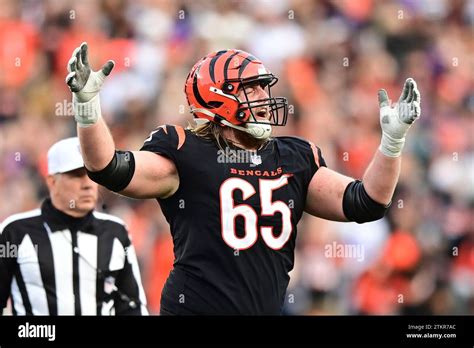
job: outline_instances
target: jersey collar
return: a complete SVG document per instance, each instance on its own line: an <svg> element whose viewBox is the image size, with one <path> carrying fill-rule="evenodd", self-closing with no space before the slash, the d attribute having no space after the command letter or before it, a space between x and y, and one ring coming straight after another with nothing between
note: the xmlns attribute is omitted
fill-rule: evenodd
<svg viewBox="0 0 474 348"><path fill-rule="evenodd" d="M72 231L76 231L80 230L86 232L92 225L93 219L93 215L91 211L83 217L77 218L69 215L59 210L55 207L53 205L50 198L46 198L43 202L41 207L42 215L46 222L53 232L68 229Z"/></svg>

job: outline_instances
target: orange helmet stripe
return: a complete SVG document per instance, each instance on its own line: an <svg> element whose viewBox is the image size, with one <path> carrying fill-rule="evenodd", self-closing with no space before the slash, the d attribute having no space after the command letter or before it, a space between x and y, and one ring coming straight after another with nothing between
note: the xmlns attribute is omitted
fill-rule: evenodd
<svg viewBox="0 0 474 348"><path fill-rule="evenodd" d="M225 50L221 50L223 51L218 51L215 56L211 59L209 66L209 74L214 84L215 82L215 70L214 72L216 62L219 57L225 53L229 51Z"/></svg>
<svg viewBox="0 0 474 348"><path fill-rule="evenodd" d="M208 105L204 99L202 97L200 93L198 85L197 80L202 64L198 66L194 75L193 82L193 92L197 102L203 107L209 109L213 107L209 105Z"/></svg>
<svg viewBox="0 0 474 348"><path fill-rule="evenodd" d="M251 55L249 55L249 56L245 58L241 65L239 69L238 77L240 78L245 69L250 62L255 61L258 59Z"/></svg>
<svg viewBox="0 0 474 348"><path fill-rule="evenodd" d="M233 58L241 52L242 51L237 51L230 55L230 56L226 61L224 65L224 71L223 69L224 75L224 81L228 79L228 73L229 65Z"/></svg>

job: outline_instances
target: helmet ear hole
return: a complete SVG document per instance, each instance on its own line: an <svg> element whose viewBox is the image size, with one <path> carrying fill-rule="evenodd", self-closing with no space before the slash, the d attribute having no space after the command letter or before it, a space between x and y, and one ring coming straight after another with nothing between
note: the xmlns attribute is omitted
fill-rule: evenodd
<svg viewBox="0 0 474 348"><path fill-rule="evenodd" d="M211 101L207 103L209 104L208 105L212 107L213 108L218 108L224 103L220 101Z"/></svg>

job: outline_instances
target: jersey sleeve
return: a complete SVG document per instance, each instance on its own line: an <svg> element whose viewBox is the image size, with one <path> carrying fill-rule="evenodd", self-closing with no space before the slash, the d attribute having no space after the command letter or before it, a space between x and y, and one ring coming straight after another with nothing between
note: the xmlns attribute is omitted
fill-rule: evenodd
<svg viewBox="0 0 474 348"><path fill-rule="evenodd" d="M150 133L149 137L145 140L143 145L140 149L140 151L148 151L156 153L164 156L176 163L177 159L178 152L184 144L186 137L184 129L180 126L168 125L162 125L157 128Z"/></svg>
<svg viewBox="0 0 474 348"><path fill-rule="evenodd" d="M282 141L282 152L284 157L283 160L287 162L292 170L300 173L300 177L304 185L307 187L312 179L312 178L319 168L323 167L327 167L320 148L313 143L302 138L292 136L294 137L278 137L278 139Z"/></svg>
<svg viewBox="0 0 474 348"><path fill-rule="evenodd" d="M304 163L309 163L310 166L306 165L307 169L305 170L304 181L306 186L309 185L315 173L322 167L327 167L326 163L324 159L320 148L310 141L304 140L304 145L302 153L304 157Z"/></svg>
<svg viewBox="0 0 474 348"><path fill-rule="evenodd" d="M327 167L327 166L322 154L321 149L312 142L299 137L292 136L294 137L280 137L287 145L290 150L290 161L302 165L310 171L310 177L312 177L320 167Z"/></svg>
<svg viewBox="0 0 474 348"><path fill-rule="evenodd" d="M321 149L313 143L310 141L308 141L309 145L311 149L311 154L309 155L311 163L315 166L315 169L313 174L321 167L327 167L327 165L322 155Z"/></svg>

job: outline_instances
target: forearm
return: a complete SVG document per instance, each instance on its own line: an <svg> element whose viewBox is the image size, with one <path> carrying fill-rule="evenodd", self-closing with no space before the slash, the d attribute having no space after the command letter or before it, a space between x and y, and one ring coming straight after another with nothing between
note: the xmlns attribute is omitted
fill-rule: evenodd
<svg viewBox="0 0 474 348"><path fill-rule="evenodd" d="M99 171L105 168L113 158L115 150L115 144L110 132L103 118L101 116L96 123L88 127L82 127L78 125L77 128L78 136L80 141L82 154L86 168L91 171Z"/></svg>
<svg viewBox="0 0 474 348"><path fill-rule="evenodd" d="M401 165L401 156L397 157L390 157L385 155L379 150L377 150L363 177L363 182L365 190L370 197L377 202L385 205L389 204L391 200L399 177Z"/></svg>

